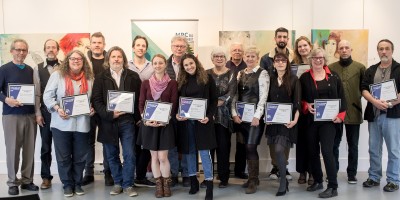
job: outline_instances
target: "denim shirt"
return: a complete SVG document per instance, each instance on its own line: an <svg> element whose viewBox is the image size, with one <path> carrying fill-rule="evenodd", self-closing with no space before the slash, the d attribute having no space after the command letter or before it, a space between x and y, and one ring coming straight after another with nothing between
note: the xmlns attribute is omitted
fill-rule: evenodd
<svg viewBox="0 0 400 200"><path fill-rule="evenodd" d="M44 103L51 114L51 122L50 127L58 129L62 131L79 132L87 133L90 129L90 115L83 115L71 117L65 120L61 118L57 112L52 108L56 105L60 105L61 101L61 98L65 96L65 79L61 75L59 71L54 71L56 72L52 73L46 86L43 96ZM88 84L88 98L90 99L91 97L93 80L87 80ZM74 93L75 95L79 94L79 89L74 87Z"/></svg>

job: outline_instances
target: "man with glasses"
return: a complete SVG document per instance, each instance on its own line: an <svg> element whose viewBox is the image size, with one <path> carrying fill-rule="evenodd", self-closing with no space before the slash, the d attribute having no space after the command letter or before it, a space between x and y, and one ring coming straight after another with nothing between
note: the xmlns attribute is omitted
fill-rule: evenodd
<svg viewBox="0 0 400 200"><path fill-rule="evenodd" d="M44 52L47 59L43 62L38 64L38 65L34 70L34 79L35 83L38 87L37 90L41 89L40 90L40 108L38 105L36 113L41 115L37 118L37 122L39 126L42 144L41 149L41 173L42 183L40 187L42 189L47 189L51 187L51 182L53 178L50 168L52 161L52 132L50 128L51 116L45 105L43 101L43 93L51 74L60 67L60 63L57 57L60 47L57 41L52 39L48 39L44 44Z"/></svg>
<svg viewBox="0 0 400 200"><path fill-rule="evenodd" d="M369 177L363 184L364 187L372 187L379 186L382 175L382 148L383 140L385 141L388 153L388 160L386 172L387 179L386 177L387 185L382 189L387 192L393 192L399 189L400 179L399 175L400 173L400 105L399 94L397 94L397 98L392 99L379 99L372 96L372 92L370 89L371 84L379 83L391 80L394 80L395 88L400 88L400 64L393 59L394 44L388 39L384 39L378 42L377 49L380 60L380 62L369 67L365 72L361 85L362 96L368 101L364 116L364 120L368 120L369 142L370 167L368 171Z"/></svg>
<svg viewBox="0 0 400 200"><path fill-rule="evenodd" d="M347 143L349 147L348 160L347 175L349 184L356 184L357 180L356 176L357 172L358 158L358 148L360 124L363 123L360 84L366 69L364 65L356 61L352 60L351 54L352 50L350 42L346 40L341 40L338 45L338 50L340 57L339 61L329 65L330 69L338 74L343 84L345 96L346 96L347 107L346 116L344 121L346 132ZM337 171L339 170L339 148L343 133L343 124L338 124L338 131L335 138L334 145L334 153Z"/></svg>
<svg viewBox="0 0 400 200"><path fill-rule="evenodd" d="M288 29L281 27L275 30L275 36L274 38L276 43L276 47L268 53L263 56L262 57L260 61L260 66L268 71L270 75L273 69L274 69L273 65L274 59L273 61L274 56L278 53L281 53L286 54L289 59L290 63L292 63L294 57L294 53L293 50L289 49L287 46L289 39L289 33ZM268 176L269 178L274 180L278 179L279 176L277 164L275 156L275 148L273 144L269 145L271 161L273 167L271 171ZM290 151L290 148L285 148L286 164L287 166L288 162L288 159ZM291 174L287 171L286 173L286 177L288 180L292 180L292 178ZM264 131L264 128L260 129Z"/></svg>
<svg viewBox="0 0 400 200"><path fill-rule="evenodd" d="M35 114L35 106L38 107L40 103L39 87L35 87L35 105L25 105L16 99L8 95L9 89L9 84L15 83L22 84L34 84L33 75L33 69L28 65L24 63L24 61L28 53L28 45L26 41L22 39L16 39L11 44L10 52L13 57L12 61L0 67L0 99L3 103L3 108L2 119L6 149L6 153L8 177L7 185L9 186L8 193L10 195L18 195L19 191L18 186L21 185L21 189L25 189L31 191L38 191L39 188L33 183L34 165L34 158L36 134L37 130L36 120L39 121L41 116L40 112ZM21 148L22 150L22 155L21 176L20 180L16 175L18 172Z"/></svg>
<svg viewBox="0 0 400 200"><path fill-rule="evenodd" d="M171 79L176 80L178 76L182 56L186 54L188 42L185 36L175 35L171 40L171 47L172 55L168 58L166 71ZM178 183L179 165L179 155L176 147L168 152L168 158L170 162L171 173L171 177L172 181L171 186L174 187ZM184 187L190 187L190 182L185 154L182 154L181 164L182 170L182 181Z"/></svg>

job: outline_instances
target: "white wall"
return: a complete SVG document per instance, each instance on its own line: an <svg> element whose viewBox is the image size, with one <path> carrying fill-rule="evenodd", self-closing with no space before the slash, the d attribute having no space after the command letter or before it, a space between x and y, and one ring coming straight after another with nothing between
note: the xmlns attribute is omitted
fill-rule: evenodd
<svg viewBox="0 0 400 200"><path fill-rule="evenodd" d="M301 0L246 0L188 0L184 1L176 0L163 1L151 0L115 0L111 1L103 0L70 0L66 1L58 0L0 0L0 33L40 33L93 32L100 31L105 35L107 47L119 45L127 52L131 52L131 19L199 19L199 58L206 66L210 66L209 55L210 47L218 45L218 31L225 30L273 30L281 26L296 30L296 36L304 35L310 37L310 29L369 29L369 45L368 66L379 61L375 48L377 43L380 39L387 38L393 41L395 45L400 44L399 29L395 21L397 17L396 13L400 7L400 1L394 0ZM369 168L368 157L368 138L367 123L362 123L359 150L359 171L365 171ZM263 137L262 144L259 148L263 168L270 168L268 151ZM347 150L344 137L340 150L342 163L340 171L345 171L347 163ZM38 136L35 157L35 173L40 173L40 140ZM5 147L0 145L0 173L6 173L5 152ZM289 171L295 171L295 149L291 150ZM0 136L0 144L4 144L4 137ZM400 60L395 50L394 58ZM0 123L0 135L4 134ZM98 147L97 155L102 155ZM95 162L100 162L99 156ZM57 172L53 166L53 173ZM384 159L384 170L386 165ZM163 30L159 30L161 35Z"/></svg>

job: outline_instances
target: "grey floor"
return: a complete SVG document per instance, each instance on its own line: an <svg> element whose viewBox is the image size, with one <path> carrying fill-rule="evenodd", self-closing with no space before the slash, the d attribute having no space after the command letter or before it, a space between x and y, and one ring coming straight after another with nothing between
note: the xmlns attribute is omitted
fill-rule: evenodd
<svg viewBox="0 0 400 200"><path fill-rule="evenodd" d="M301 185L297 184L298 173L293 173L293 181L291 181L289 187L290 191L284 197L275 197L275 193L277 192L278 184L277 180L267 180L265 174L260 174L261 181L257 193L247 195L240 186L245 180L233 178L229 180L230 184L228 188L220 189L218 187L219 181L214 181L214 199L224 199L228 200L245 199L270 199L274 198L283 199L294 199L299 200L316 199L320 191L316 192L309 192L305 191L306 185ZM396 200L400 199L400 191L389 193L383 191L382 189L386 182L383 178L380 187L370 188L363 188L362 183L367 177L367 173L363 172L358 174L358 184L353 185L349 185L346 180L346 173L339 173L338 179L339 183L339 196L331 199L372 200ZM61 183L57 175L53 180L53 186L51 189L41 190L38 193L41 199L50 200L66 199L91 200L116 199L120 200L133 199L123 194L112 196L108 195L111 188L104 186L103 176L97 175L94 183L83 187L86 193L84 196L76 196L69 198L64 197ZM200 189L200 192L194 195L188 195L189 188L177 187L173 188L173 196L167 199L204 199L205 193L205 189ZM140 195L134 199L155 199L154 194L154 188L135 188ZM0 175L0 181L2 185L0 188L0 197L8 197L6 182L7 175ZM34 183L40 186L41 180L39 175L35 175ZM20 191L20 195L35 194L24 190Z"/></svg>

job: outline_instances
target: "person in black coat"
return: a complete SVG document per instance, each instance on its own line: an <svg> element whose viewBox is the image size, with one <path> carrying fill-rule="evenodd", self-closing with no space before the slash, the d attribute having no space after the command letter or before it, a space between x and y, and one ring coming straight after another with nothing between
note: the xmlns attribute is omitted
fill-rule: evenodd
<svg viewBox="0 0 400 200"><path fill-rule="evenodd" d="M132 188L134 175L133 175L135 159L134 145L135 131L134 127L135 123L140 121L140 116L138 106L138 101L141 84L141 82L138 74L132 71L127 68L127 59L123 50L119 47L112 47L107 53L104 64L106 69L95 78L93 93L93 104L96 111L100 116L101 120L101 124L98 135L98 141L102 143L105 147L108 161L109 161L111 171L115 184L110 193L112 195L117 195L123 191L130 196L137 196L136 191ZM129 113L116 110L112 111L108 111L108 94L109 90L114 90L124 92L134 92L134 108L133 113ZM120 159L120 151L119 144L121 143L123 151L124 162L122 167Z"/></svg>
<svg viewBox="0 0 400 200"><path fill-rule="evenodd" d="M207 99L206 114L204 119L196 120L191 120L184 117L179 117L180 109L176 117L178 121L178 148L180 152L187 155L187 161L189 174L191 182L191 186L189 194L194 194L198 192L199 188L199 183L196 175L197 169L197 164L196 159L197 155L197 151L199 151L205 176L205 181L207 188L206 195L206 199L212 199L213 193L213 170L210 152L210 149L213 149L217 147L216 139L214 129L214 118L217 108L217 102L216 87L214 79L204 69L199 61L194 55L187 54L182 57L179 76L178 77L178 88L180 97L185 97Z"/></svg>

